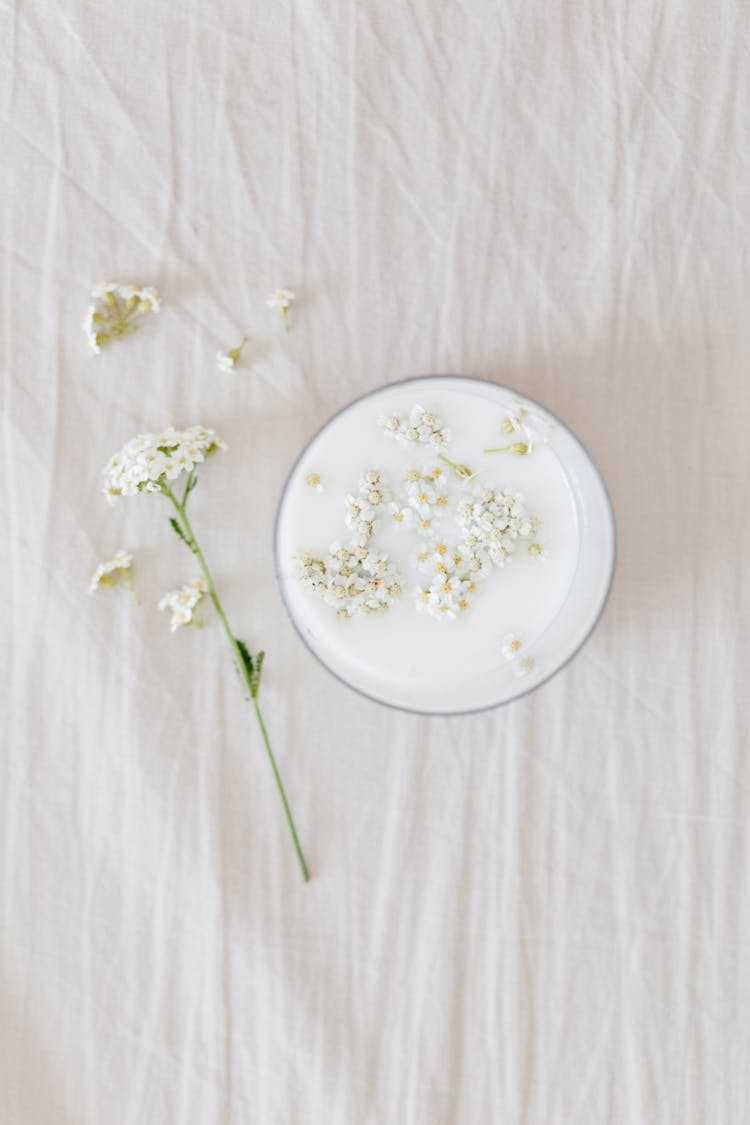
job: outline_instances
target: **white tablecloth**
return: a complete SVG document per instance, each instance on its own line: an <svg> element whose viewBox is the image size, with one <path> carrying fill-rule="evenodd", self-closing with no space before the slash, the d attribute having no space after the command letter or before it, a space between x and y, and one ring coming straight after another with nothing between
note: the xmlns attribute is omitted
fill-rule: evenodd
<svg viewBox="0 0 750 1125"><path fill-rule="evenodd" d="M0 14L2 323L3 703L0 769L0 1119L4 1125L739 1125L750 1120L750 766L747 751L748 613L750 98L747 9L739 3L568 3L410 0L404 4L142 2L125 4L5 3ZM302 443L350 397L402 375L459 371L508 382L542 401L578 432L604 470L621 534L618 575L606 615L585 652L540 692L499 712L443 721L393 713L353 695L313 661L288 623L275 586L270 541L281 483ZM194 573L157 497L105 505L100 466L131 435L171 423L215 425L231 449L206 468L193 501L195 520L237 633L268 652L263 704L314 877L301 884L262 748L216 624L171 635L157 598ZM97 358L87 353L80 325L92 284L107 279L153 283L165 296L163 312ZM120 545L133 550L140 607L112 591L88 598L88 574ZM279 333L263 300L278 285L298 292L293 332ZM236 374L219 373L214 356L246 332L250 340Z"/></svg>

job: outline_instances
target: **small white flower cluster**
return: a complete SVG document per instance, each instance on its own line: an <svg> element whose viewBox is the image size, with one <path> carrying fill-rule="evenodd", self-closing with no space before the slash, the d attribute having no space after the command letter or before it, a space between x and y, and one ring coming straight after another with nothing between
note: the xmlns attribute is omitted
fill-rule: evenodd
<svg viewBox="0 0 750 1125"><path fill-rule="evenodd" d="M357 494L346 494L345 524L354 533L347 545L337 541L331 545L324 559L306 553L297 560L301 582L334 608L342 618L350 618L357 614L381 613L386 611L402 593L403 583L388 555L372 549L371 542L376 521L388 507L392 493L381 472L370 468L359 481Z"/></svg>
<svg viewBox="0 0 750 1125"><path fill-rule="evenodd" d="M133 555L125 550L120 550L110 559L98 565L91 578L89 588L89 593L93 593L98 589L109 586L122 586L132 591L131 570Z"/></svg>
<svg viewBox="0 0 750 1125"><path fill-rule="evenodd" d="M497 488L490 484L473 488L471 494L459 503L456 513L457 522L462 529L462 547L479 564L475 569L483 571L487 562L501 568L509 562L519 539L530 539L537 527L537 520L528 513L521 493Z"/></svg>
<svg viewBox="0 0 750 1125"><path fill-rule="evenodd" d="M432 539L425 542L420 550L410 560L413 567L428 576L430 580L427 585L419 585L415 592L417 609L441 620L451 620L468 608L475 593L477 576L470 568L470 559L457 544L449 544L447 537L439 540Z"/></svg>
<svg viewBox="0 0 750 1125"><path fill-rule="evenodd" d="M535 659L529 656L521 657L520 654L524 644L515 634L509 633L501 641L501 652L505 659L511 662L512 671L517 677L522 677L530 673L535 667Z"/></svg>
<svg viewBox="0 0 750 1125"><path fill-rule="evenodd" d="M527 511L521 494L502 490L492 485L475 486L467 492L466 482L462 488L463 496L452 510L446 479L440 467L424 472L408 470L405 485L410 508L414 511L417 529L426 541L411 561L414 567L429 577L429 584L417 586L416 608L441 620L451 620L469 607L477 588L477 582L487 577L494 567L502 567L509 562L518 540L530 537L537 526L536 521ZM460 532L457 540L453 529L457 524Z"/></svg>
<svg viewBox="0 0 750 1125"><path fill-rule="evenodd" d="M207 586L203 578L199 577L175 590L167 592L158 603L158 607L161 611L168 609L172 612L170 627L172 633L181 627L200 623L196 612L207 592Z"/></svg>
<svg viewBox="0 0 750 1125"><path fill-rule="evenodd" d="M150 287L139 287L131 284L101 283L91 291L92 302L89 306L83 324L84 333L93 352L98 354L106 343L137 330L136 320L148 312L158 313L162 301L156 290Z"/></svg>
<svg viewBox="0 0 750 1125"><path fill-rule="evenodd" d="M109 461L105 468L106 479L103 491L110 500L122 495L135 495L141 492L159 492L163 484L191 471L208 457L220 450L227 449L214 430L195 425L185 430L176 430L171 427L159 434L145 434L132 439Z"/></svg>
<svg viewBox="0 0 750 1125"><path fill-rule="evenodd" d="M415 405L407 418L394 414L381 416L377 421L386 434L401 442L420 443L436 448L443 448L451 441L451 432L443 426L439 418L419 405Z"/></svg>
<svg viewBox="0 0 750 1125"><path fill-rule="evenodd" d="M334 541L324 559L305 553L298 560L299 576L303 585L323 599L325 603L335 608L339 616L347 619L359 614L384 613L402 593L403 581L396 571L387 554L377 552L355 542L344 544Z"/></svg>
<svg viewBox="0 0 750 1125"><path fill-rule="evenodd" d="M436 534L436 521L447 514L449 507L449 497L444 473L440 466L435 466L430 470L423 472L418 469L408 469L402 488L407 501L414 514L413 526L419 535L429 538Z"/></svg>
<svg viewBox="0 0 750 1125"><path fill-rule="evenodd" d="M357 546L367 546L372 536L375 522L391 500L391 491L379 470L369 469L359 483L357 495L351 494L346 495L345 525L354 533L353 540Z"/></svg>
<svg viewBox="0 0 750 1125"><path fill-rule="evenodd" d="M307 484L310 488L319 493L321 493L326 489L318 472L312 471L305 478Z"/></svg>
<svg viewBox="0 0 750 1125"><path fill-rule="evenodd" d="M458 613L467 610L476 588L475 583L469 578L462 578L455 574L435 576L428 587L419 587L417 591L416 609L440 620L453 620Z"/></svg>

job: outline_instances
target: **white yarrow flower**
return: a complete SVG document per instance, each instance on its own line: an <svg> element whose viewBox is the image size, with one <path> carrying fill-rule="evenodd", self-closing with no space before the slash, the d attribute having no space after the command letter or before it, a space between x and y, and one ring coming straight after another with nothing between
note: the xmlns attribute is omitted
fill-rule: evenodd
<svg viewBox="0 0 750 1125"><path fill-rule="evenodd" d="M131 284L101 283L91 291L92 302L87 310L83 323L83 329L92 350L97 355L103 346L114 339L120 338L136 330L138 326L135 322L146 313L159 311L162 301L153 287L139 287Z"/></svg>
<svg viewBox="0 0 750 1125"><path fill-rule="evenodd" d="M296 298L295 293L287 289L278 289L269 295L266 302L268 308L278 311L285 329L289 330L289 309L291 304Z"/></svg>
<svg viewBox="0 0 750 1125"><path fill-rule="evenodd" d="M274 309L288 309L292 301L295 301L295 295L292 291L285 289L279 289L270 294L266 302L268 307Z"/></svg>
<svg viewBox="0 0 750 1125"><path fill-rule="evenodd" d="M327 604L332 606L341 618L350 618L358 614L384 613L401 595L404 583L387 554L374 551L356 538L348 544L332 543L324 559L306 553L296 559L299 576L303 584Z"/></svg>
<svg viewBox="0 0 750 1125"><path fill-rule="evenodd" d="M241 353L246 341L246 337L243 337L239 345L224 352L220 351L216 353L216 362L220 370L227 371L233 371L240 359Z"/></svg>
<svg viewBox="0 0 750 1125"><path fill-rule="evenodd" d="M386 435L393 437L404 443L425 444L438 449L446 445L451 439L450 432L444 428L439 418L419 405L415 405L411 410L407 419L396 414L382 415L378 418L378 423Z"/></svg>
<svg viewBox="0 0 750 1125"><path fill-rule="evenodd" d="M401 529L413 528L415 515L412 506L402 507L400 503L396 501L392 501L388 506L390 518L394 525Z"/></svg>
<svg viewBox="0 0 750 1125"><path fill-rule="evenodd" d="M200 624L196 611L206 595L208 588L203 578L199 577L175 590L167 592L158 603L158 608L163 611L169 609L172 615L170 625L172 633L181 627Z"/></svg>
<svg viewBox="0 0 750 1125"><path fill-rule="evenodd" d="M133 554L124 550L120 550L110 559L98 565L91 578L89 588L89 594L107 586L124 588L134 594L131 569L133 560Z"/></svg>
<svg viewBox="0 0 750 1125"><path fill-rule="evenodd" d="M214 431L201 426L195 426L185 430L176 430L172 427L158 434L144 434L130 440L106 465L104 492L110 501L121 495L135 495L141 492L161 492L167 483L183 474L192 472L196 466L215 453L227 448Z"/></svg>
<svg viewBox="0 0 750 1125"><path fill-rule="evenodd" d="M508 660L515 660L522 648L522 642L514 633L509 633L504 636L501 643L501 651L503 656Z"/></svg>
<svg viewBox="0 0 750 1125"><path fill-rule="evenodd" d="M534 670L536 662L533 657L526 657L512 663L512 672L518 677L524 677Z"/></svg>

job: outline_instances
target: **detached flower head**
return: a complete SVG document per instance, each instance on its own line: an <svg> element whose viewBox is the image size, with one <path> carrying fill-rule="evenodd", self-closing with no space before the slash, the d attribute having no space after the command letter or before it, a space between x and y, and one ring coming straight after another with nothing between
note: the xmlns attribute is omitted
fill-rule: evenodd
<svg viewBox="0 0 750 1125"><path fill-rule="evenodd" d="M159 434L144 434L130 440L105 466L106 479L103 491L110 500L122 495L135 495L141 492L156 492L183 473L189 473L199 464L218 451L227 449L214 430L196 426L184 430L176 430L171 427Z"/></svg>
<svg viewBox="0 0 750 1125"><path fill-rule="evenodd" d="M509 633L504 636L501 645L501 651L503 656L509 660L514 660L518 655L522 648L522 642L515 634Z"/></svg>
<svg viewBox="0 0 750 1125"><path fill-rule="evenodd" d="M269 295L266 302L268 308L278 311L283 323L285 329L289 330L289 318L288 314L291 303L296 299L295 293L287 289L279 289Z"/></svg>
<svg viewBox="0 0 750 1125"><path fill-rule="evenodd" d="M458 505L456 519L463 532L461 545L466 556L481 560L480 566L471 568L478 571L484 569L484 564L488 559L493 565L501 568L510 562L518 540L530 539L537 523L527 510L522 495L488 484L484 486L476 486Z"/></svg>
<svg viewBox="0 0 750 1125"><path fill-rule="evenodd" d="M221 371L233 371L240 359L241 353L246 341L246 337L243 337L239 345L232 349L223 352L219 351L216 356L217 365Z"/></svg>
<svg viewBox="0 0 750 1125"><path fill-rule="evenodd" d="M89 588L89 594L103 587L118 587L126 589L130 592L134 593L131 568L134 555L121 549L110 559L98 565L91 578Z"/></svg>
<svg viewBox="0 0 750 1125"><path fill-rule="evenodd" d="M346 544L333 542L325 558L303 553L296 561L299 575L303 585L315 593L334 609L340 618L349 619L359 614L365 615L386 612L403 593L403 581L387 554L374 551L355 538Z"/></svg>
<svg viewBox="0 0 750 1125"><path fill-rule="evenodd" d="M514 662L512 666L513 673L518 677L524 677L534 670L536 662L533 657L526 657L522 659Z"/></svg>
<svg viewBox="0 0 750 1125"><path fill-rule="evenodd" d="M199 577L177 589L169 592L158 602L158 609L163 610L170 609L172 614L170 625L172 633L181 627L193 624L201 625L196 612L204 598L208 588L203 578Z"/></svg>
<svg viewBox="0 0 750 1125"><path fill-rule="evenodd" d="M554 421L546 415L537 411L531 410L520 401L516 401L511 408L506 410L505 416L500 428L502 433L507 434L516 433L526 435L529 446L533 444L534 438L538 443L547 444L554 427Z"/></svg>
<svg viewBox="0 0 750 1125"><path fill-rule="evenodd" d="M444 448L451 441L451 433L442 423L438 416L415 403L406 419L397 415L380 415L378 423L386 435L390 436L403 443L421 443L436 449Z"/></svg>
<svg viewBox="0 0 750 1125"><path fill-rule="evenodd" d="M147 312L158 313L162 301L156 290L151 287L138 287L132 284L102 283L94 287L91 294L92 299L83 322L83 329L92 351L98 354L103 346L113 340L124 336L136 330L138 326L135 322Z"/></svg>
<svg viewBox="0 0 750 1125"><path fill-rule="evenodd" d="M529 674L535 667L536 663L534 658L530 656L520 656L523 646L521 639L514 634L510 633L503 638L501 646L502 655L511 662L511 669L518 678Z"/></svg>

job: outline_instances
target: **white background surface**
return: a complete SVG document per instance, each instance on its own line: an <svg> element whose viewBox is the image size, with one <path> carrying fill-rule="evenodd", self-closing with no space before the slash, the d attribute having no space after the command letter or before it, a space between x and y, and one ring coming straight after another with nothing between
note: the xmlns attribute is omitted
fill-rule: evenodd
<svg viewBox="0 0 750 1125"><path fill-rule="evenodd" d="M0 880L0 1118L4 1125L455 1125L739 1124L750 1120L750 885L747 734L747 501L750 464L747 11L741 3L597 3L213 4L33 2L1 6L2 512L4 516ZM540 693L497 713L448 721L399 716L354 696L313 662L286 620L272 579L272 522L282 481L300 446L336 407L382 382L429 371L461 371L518 385L576 428L604 469L621 532L619 568L608 613L584 654ZM215 425L231 448L203 474L193 512L238 633L268 649L265 708L315 879L301 885L261 748L216 627L173 636L153 604L165 589L191 576L190 559L168 530L162 500L136 499L110 510L98 492L101 464L129 436L169 423ZM166 296L163 314L98 359L87 354L79 325L92 283L109 277L155 284ZM92 567L122 545L136 551L140 609L112 592L86 597ZM277 334L262 300L278 284L300 293L293 334ZM236 376L218 373L213 355L246 331L252 339Z"/></svg>

